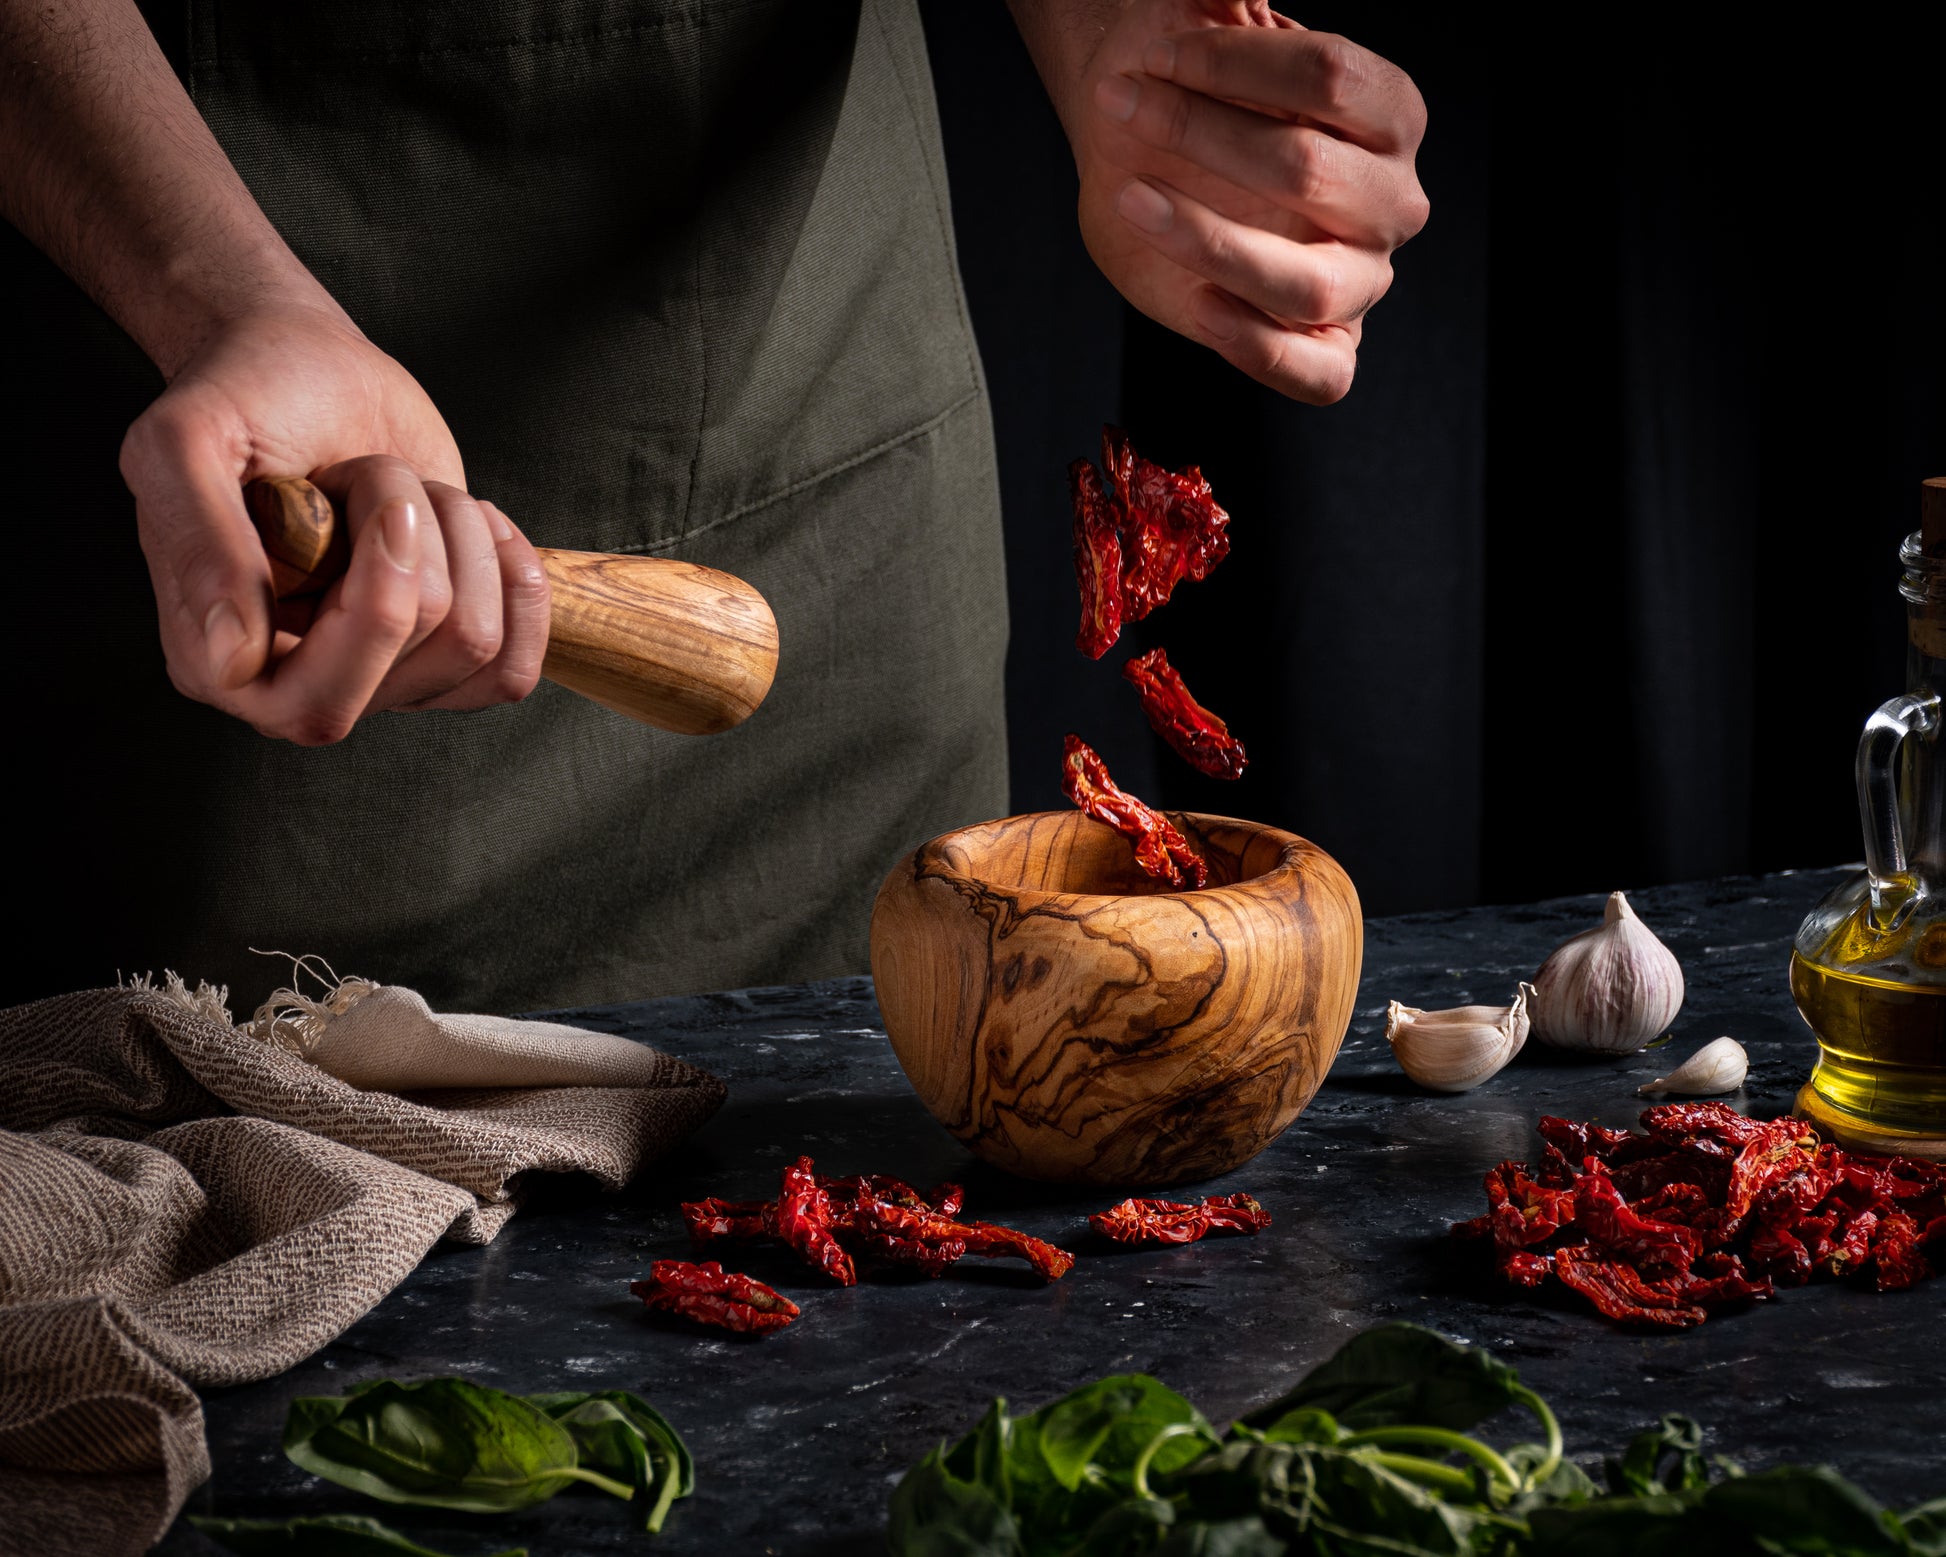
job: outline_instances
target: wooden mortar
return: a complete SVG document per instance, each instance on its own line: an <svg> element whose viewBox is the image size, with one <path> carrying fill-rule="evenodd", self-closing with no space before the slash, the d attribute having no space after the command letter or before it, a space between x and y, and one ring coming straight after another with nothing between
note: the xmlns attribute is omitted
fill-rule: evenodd
<svg viewBox="0 0 1946 1557"><path fill-rule="evenodd" d="M1290 1124L1313 1096L1333 1061L1352 1015L1362 956L1362 917L1352 882L1326 853L1299 836L1247 821L1170 812L1210 865L1208 888L1174 893L1140 872L1123 837L1077 810L1017 816L941 835L898 863L880 888L871 920L871 961L885 1027L906 1074L931 1114L984 1161L1024 1177L1060 1182L1149 1187L1210 1178L1250 1160Z"/></svg>

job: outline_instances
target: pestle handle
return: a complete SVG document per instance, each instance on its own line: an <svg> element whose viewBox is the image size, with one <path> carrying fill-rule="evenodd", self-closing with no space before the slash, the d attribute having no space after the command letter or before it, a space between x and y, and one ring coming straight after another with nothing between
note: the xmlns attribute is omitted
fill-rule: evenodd
<svg viewBox="0 0 1946 1557"><path fill-rule="evenodd" d="M736 576L681 560L536 548L553 593L544 677L631 718L677 733L707 735L734 727L761 705L774 677L778 655L777 623L762 593ZM323 492L302 477L253 481L244 488L245 502L269 556L277 597L320 593L343 572L350 556L344 525Z"/></svg>

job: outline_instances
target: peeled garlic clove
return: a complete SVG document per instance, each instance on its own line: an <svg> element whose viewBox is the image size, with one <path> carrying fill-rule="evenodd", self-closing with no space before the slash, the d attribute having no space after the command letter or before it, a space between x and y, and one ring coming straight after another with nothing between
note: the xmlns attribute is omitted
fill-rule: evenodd
<svg viewBox="0 0 1946 1557"><path fill-rule="evenodd" d="M1639 1088L1638 1095L1674 1094L1692 1096L1718 1095L1734 1091L1743 1085L1748 1073L1748 1056L1743 1046L1725 1035L1705 1044L1668 1076L1659 1078Z"/></svg>
<svg viewBox="0 0 1946 1557"><path fill-rule="evenodd" d="M1393 1001L1388 1006L1386 1037L1403 1071L1419 1085L1439 1092L1460 1093L1479 1085L1501 1070L1524 1045L1530 1026L1528 1010L1534 986L1522 983L1511 1007L1469 1006L1438 1011L1425 1011Z"/></svg>
<svg viewBox="0 0 1946 1557"><path fill-rule="evenodd" d="M1572 938L1553 951L1536 976L1532 1016L1534 1033L1544 1043L1563 1049L1616 1053L1635 1053L1664 1031L1680 1009L1685 989L1679 961L1634 913L1619 890L1609 896L1602 925Z"/></svg>

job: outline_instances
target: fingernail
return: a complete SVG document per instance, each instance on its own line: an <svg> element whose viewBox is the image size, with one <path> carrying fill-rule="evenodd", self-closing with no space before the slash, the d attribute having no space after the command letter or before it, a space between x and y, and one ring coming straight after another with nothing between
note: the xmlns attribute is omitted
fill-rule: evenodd
<svg viewBox="0 0 1946 1557"><path fill-rule="evenodd" d="M1162 79L1173 79L1177 56L1176 45L1169 39L1162 38L1152 41L1146 48L1143 58L1143 68L1146 73Z"/></svg>
<svg viewBox="0 0 1946 1557"><path fill-rule="evenodd" d="M491 503L482 503L482 508L490 530L497 544L513 539L515 532L509 520Z"/></svg>
<svg viewBox="0 0 1946 1557"><path fill-rule="evenodd" d="M1140 86L1126 75L1113 75L1100 80L1095 91L1095 98L1098 109L1107 117L1117 122L1125 123L1132 119L1140 99Z"/></svg>
<svg viewBox="0 0 1946 1557"><path fill-rule="evenodd" d="M1131 180L1122 189L1117 199L1117 211L1130 223L1148 232L1158 234L1168 231L1173 224L1174 208L1169 199L1151 185L1141 180Z"/></svg>
<svg viewBox="0 0 1946 1557"><path fill-rule="evenodd" d="M382 512L380 522L380 537L383 548L391 563L405 571L416 570L419 558L418 531L418 518L415 505L409 501L399 500L388 504Z"/></svg>
<svg viewBox="0 0 1946 1557"><path fill-rule="evenodd" d="M1196 321L1206 334L1216 339L1226 341L1234 337L1240 328L1241 317L1235 305L1221 293L1205 288L1197 293L1192 304L1192 311Z"/></svg>
<svg viewBox="0 0 1946 1557"><path fill-rule="evenodd" d="M247 641L247 631L235 606L229 600L220 600L207 612L203 626L206 643L206 652L211 675L218 684L227 686L226 670Z"/></svg>

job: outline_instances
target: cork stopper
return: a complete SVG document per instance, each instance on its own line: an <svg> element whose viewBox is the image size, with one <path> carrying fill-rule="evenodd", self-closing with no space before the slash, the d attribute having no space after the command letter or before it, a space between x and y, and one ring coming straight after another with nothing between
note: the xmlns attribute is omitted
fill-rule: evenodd
<svg viewBox="0 0 1946 1557"><path fill-rule="evenodd" d="M1923 480L1921 495L1921 526L1922 548L1927 557L1946 556L1946 477L1935 477Z"/></svg>

